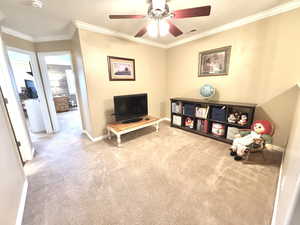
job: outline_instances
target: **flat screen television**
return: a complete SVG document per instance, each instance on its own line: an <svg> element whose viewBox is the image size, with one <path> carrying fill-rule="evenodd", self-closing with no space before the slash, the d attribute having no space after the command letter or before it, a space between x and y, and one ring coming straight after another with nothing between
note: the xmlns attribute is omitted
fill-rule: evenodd
<svg viewBox="0 0 300 225"><path fill-rule="evenodd" d="M33 99L38 98L37 90L36 90L34 82L31 80L25 80L25 84L27 91L28 98L32 98Z"/></svg>
<svg viewBox="0 0 300 225"><path fill-rule="evenodd" d="M148 105L147 94L136 94L134 95L133 95L114 96L114 113L116 120L116 121L129 122L134 122L140 120L143 116L147 116L148 114Z"/></svg>

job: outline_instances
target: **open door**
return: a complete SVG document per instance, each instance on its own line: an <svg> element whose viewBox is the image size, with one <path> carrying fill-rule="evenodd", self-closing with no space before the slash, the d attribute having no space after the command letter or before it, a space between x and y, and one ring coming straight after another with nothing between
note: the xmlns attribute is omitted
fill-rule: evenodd
<svg viewBox="0 0 300 225"><path fill-rule="evenodd" d="M4 98L1 87L0 88L0 94L1 102L2 100L5 104L5 109L8 116L9 123L13 134L14 138L17 148L19 156L23 166L24 166L25 162L23 159L20 149L20 145L19 141L18 141L14 130L12 125L11 118L10 118L6 104L7 100Z"/></svg>
<svg viewBox="0 0 300 225"><path fill-rule="evenodd" d="M46 59L47 56L52 55L49 53L38 53L38 58L40 66L41 71L41 75L44 82L44 89L46 96L48 104L49 111L52 123L53 129L54 132L58 132L60 129L60 128L57 116L56 111L53 94L52 93L50 82L48 74L48 69Z"/></svg>
<svg viewBox="0 0 300 225"><path fill-rule="evenodd" d="M71 52L67 51L61 52L44 52L38 53L38 57L39 61L44 84L45 91L47 96L52 122L53 120L53 127L56 132L71 132L75 130L80 131L82 130L81 124L82 124L78 94L78 89L73 69L72 61Z"/></svg>
<svg viewBox="0 0 300 225"><path fill-rule="evenodd" d="M6 99L6 106L9 113L10 117L15 133L17 140L19 143L19 148L21 152L22 157L24 161L32 160L34 152L34 149L30 137L29 132L26 126L24 115L22 112L22 108L16 90L15 84L12 78L12 71L9 62L7 54L3 42L0 36L0 71L1 75L0 78L0 85L2 89L3 95Z"/></svg>
<svg viewBox="0 0 300 225"><path fill-rule="evenodd" d="M7 51L10 64L13 73L11 79L14 84L16 88L16 92L18 93L21 105L26 105L24 100L28 100L27 102L33 105L33 102L36 102L36 106L40 112L41 116L40 121L42 123L43 131L44 129L48 135L54 133L49 111L43 83L38 67L37 57L36 57L35 53L24 50L19 49L10 47L7 47ZM23 98L22 89L27 90L27 85L26 81L31 81L31 86L35 89L36 93L35 99L34 96ZM27 70L24 69L24 65L28 63ZM37 113L34 113L33 117L37 117ZM33 120L38 120L38 118L33 118ZM31 98L32 102L29 101Z"/></svg>

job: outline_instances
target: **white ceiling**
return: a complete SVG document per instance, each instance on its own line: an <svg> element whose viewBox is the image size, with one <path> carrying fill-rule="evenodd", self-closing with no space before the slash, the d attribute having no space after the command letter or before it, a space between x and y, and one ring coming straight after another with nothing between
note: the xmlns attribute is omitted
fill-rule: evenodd
<svg viewBox="0 0 300 225"><path fill-rule="evenodd" d="M75 19L87 23L103 27L119 32L134 36L137 32L147 21L147 19L134 19L112 20L108 19L108 14L146 14L148 7L147 0L42 0L45 6L41 9L34 8L30 6L30 0L0 0L0 12L6 16L2 25L26 34L38 39L50 36L65 35L69 32L69 27ZM250 0L170 0L168 4L171 10L196 7L200 6L211 5L212 7L211 15L208 17L203 17L184 19L180 19L172 21L185 33L177 38L170 35L159 39L152 39L146 35L145 38L162 44L168 44L203 32L219 26L228 23L273 7L282 3L287 2L287 0L260 0L256 1ZM188 32L193 29L197 29L196 32L190 33Z"/></svg>

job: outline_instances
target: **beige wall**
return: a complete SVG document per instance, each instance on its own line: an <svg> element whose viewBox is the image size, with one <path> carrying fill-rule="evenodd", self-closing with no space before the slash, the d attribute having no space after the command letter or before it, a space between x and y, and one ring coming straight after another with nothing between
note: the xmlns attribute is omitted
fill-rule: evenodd
<svg viewBox="0 0 300 225"><path fill-rule="evenodd" d="M5 33L2 33L2 38L6 46L17 48L21 49L34 52L35 50L34 43L26 40L15 37Z"/></svg>
<svg viewBox="0 0 300 225"><path fill-rule="evenodd" d="M60 40L62 41L58 41L42 42L38 42L34 43L35 51L38 52L45 52L62 51L69 51L72 49L72 45L71 40Z"/></svg>
<svg viewBox="0 0 300 225"><path fill-rule="evenodd" d="M223 100L243 102L250 102L259 104L256 115L257 118L268 119L272 121L276 126L276 132L274 138L274 144L282 146L286 145L291 124L291 118L294 112L294 108L297 91L295 85L300 79L300 74L297 68L299 64L299 58L298 53L300 50L299 39L300 41L300 9L265 19L257 22L201 39L176 47L172 48L167 51L167 68L168 90L168 97L199 97L199 89L202 85L207 83L215 86L218 92L216 98ZM229 76L211 77L198 77L198 53L202 51L221 47L232 45L230 68Z"/></svg>
<svg viewBox="0 0 300 225"><path fill-rule="evenodd" d="M4 42L7 46L21 49L34 52L43 52L64 51L69 51L72 49L72 45L71 40L50 41L48 42L33 42L22 39L5 33L2 33L2 38Z"/></svg>
<svg viewBox="0 0 300 225"><path fill-rule="evenodd" d="M111 119L110 114L112 110L112 96L122 94L148 92L150 96L150 113L159 116L165 116L169 111L169 97L199 97L199 87L206 83L214 85L217 89L216 99L222 100L258 103L256 119L269 119L276 125L274 140L275 145L286 146L291 125L291 120L285 119L293 115L296 91L294 85L300 80L297 68L300 33L298 28L300 24L300 8L292 11L198 40L166 50L136 43L122 39L80 30L77 41L66 41L35 43L33 46L36 51L58 51L69 50L75 47L80 50L75 58L81 66L81 81L85 80L88 91L88 104L90 108L90 120L93 124L90 130L93 136L103 135L103 129L107 121ZM198 77L198 53L205 50L217 48L228 45L232 46L230 69L228 76L214 77ZM112 82L108 81L107 60L108 55L136 58L137 81L133 82ZM6 43L12 46L30 50L32 43L3 34ZM83 60L79 57L83 56Z"/></svg>
<svg viewBox="0 0 300 225"><path fill-rule="evenodd" d="M159 48L149 46L114 37L99 34L83 30L79 30L79 34L86 75L91 118L93 129L92 135L96 137L104 134L104 130L107 123L112 120L113 104L113 96L140 93L148 93L149 114L154 116L165 117L166 91L166 50ZM135 59L136 81L109 81L108 71L107 56L115 56Z"/></svg>
<svg viewBox="0 0 300 225"><path fill-rule="evenodd" d="M78 30L77 30L74 35L71 42L72 46L72 63L73 61L75 79L79 103L82 122L82 128L89 133L92 133L91 119L90 115L89 102L87 92L87 86L86 81L85 68L83 64L82 53L80 43Z"/></svg>

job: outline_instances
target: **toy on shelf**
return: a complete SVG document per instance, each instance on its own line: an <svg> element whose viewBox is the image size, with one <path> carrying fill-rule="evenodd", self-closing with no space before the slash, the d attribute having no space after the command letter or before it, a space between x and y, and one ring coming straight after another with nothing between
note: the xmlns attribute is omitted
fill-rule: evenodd
<svg viewBox="0 0 300 225"><path fill-rule="evenodd" d="M228 122L230 123L234 123L233 124L237 122L237 118L235 117L234 113L230 113L228 118Z"/></svg>
<svg viewBox="0 0 300 225"><path fill-rule="evenodd" d="M190 128L193 129L194 125L194 121L189 117L188 116L185 120L185 126Z"/></svg>
<svg viewBox="0 0 300 225"><path fill-rule="evenodd" d="M230 148L231 152L230 154L231 156L235 156L234 159L237 160L242 160L245 155L250 152L263 151L264 148L271 150L272 148L272 141L273 127L271 123L269 121L265 120L257 120L252 124L251 129L252 130L241 130L237 136L233 141L233 143L231 147Z"/></svg>
<svg viewBox="0 0 300 225"><path fill-rule="evenodd" d="M236 118L237 121L239 121L241 117L241 113L239 112L235 112L234 114Z"/></svg>
<svg viewBox="0 0 300 225"><path fill-rule="evenodd" d="M240 112L234 112L230 113L228 118L227 119L228 122L233 124L238 123L239 123L239 122L241 119L242 113Z"/></svg>
<svg viewBox="0 0 300 225"><path fill-rule="evenodd" d="M247 113L243 113L241 116L240 120L238 122L239 125L243 126L247 124L248 120L248 114Z"/></svg>

